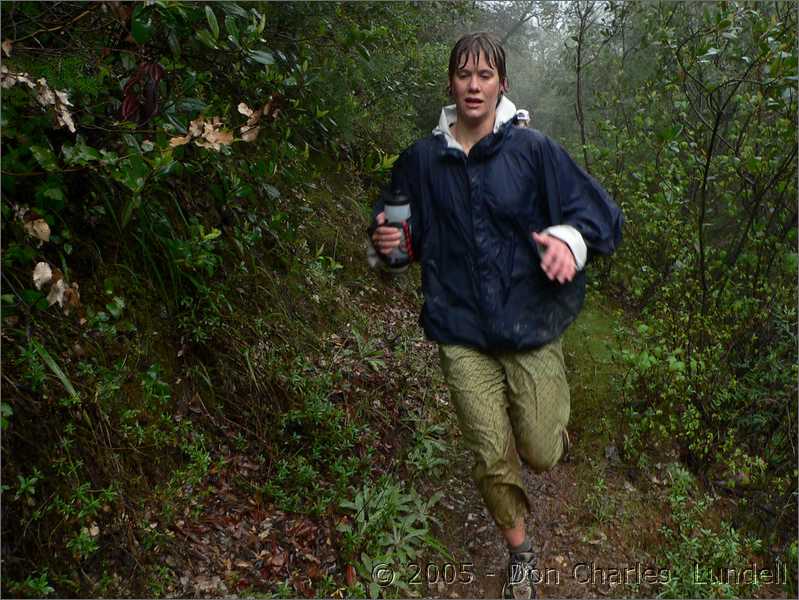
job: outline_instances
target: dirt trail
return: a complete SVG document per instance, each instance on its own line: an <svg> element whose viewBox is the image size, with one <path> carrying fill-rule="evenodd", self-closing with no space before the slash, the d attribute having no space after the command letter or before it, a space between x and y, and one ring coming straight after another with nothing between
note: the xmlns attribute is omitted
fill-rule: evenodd
<svg viewBox="0 0 799 600"><path fill-rule="evenodd" d="M527 528L538 556L538 594L542 597L576 598L630 595L651 596L657 592L644 581L639 587L623 586L624 572L614 574L613 570L647 568L647 558L634 548L641 542L655 537L660 521L639 513L641 523L634 525L637 534L634 539L629 536L630 523L623 523L625 511L609 516L601 526L585 505L584 494L593 484L596 473L602 473L606 491L617 490L632 496L638 492L620 469L609 469L604 457L593 457L592 453L602 454L596 447L595 432L584 432L595 408L586 400L585 395L596 397L608 381L597 381L597 370L603 367L590 352L597 352L597 344L609 340L610 333L605 322L597 323L597 314L575 324L577 338L593 337L591 344L564 343L564 351L576 360L567 361L579 366L568 375L572 389L572 415L570 427L573 448L568 462L562 462L549 472L537 474L524 467L523 476L533 508L527 519ZM447 581L441 576L447 562L440 559L431 560L426 595L430 597L461 597L498 598L501 592L507 560L507 546L486 510L471 477L472 458L462 443L452 416L451 429L455 437L447 483L434 488L445 493L440 505L441 517L446 524L439 534L456 559ZM468 584L453 582L452 572L474 571L474 580ZM637 571L628 573L627 581L634 584L644 578ZM593 450L584 449L583 438L589 437ZM597 467L587 467L588 457Z"/></svg>
<svg viewBox="0 0 799 600"><path fill-rule="evenodd" d="M534 509L527 519L527 527L533 541L538 558L539 584L537 588L540 597L577 598L597 598L621 595L623 586L611 581L612 568L633 567L643 559L633 557L623 540L612 539L584 524L586 515L579 496L575 465L562 463L549 472L538 474L525 469L524 480ZM505 543L489 516L469 475L470 458L461 450L456 461L457 472L464 475L450 479L447 488L450 494L441 501L442 515L446 523L443 535L446 544L456 557L455 567L459 569L470 564L476 578L470 585L431 581L427 591L428 597L459 597L496 598L500 596L507 557ZM440 574L443 570L443 560L434 561ZM648 596L647 587L641 586L641 595Z"/></svg>
<svg viewBox="0 0 799 600"><path fill-rule="evenodd" d="M662 516L654 514L657 504L647 488L637 489L617 460L612 467L603 455L604 443L599 432L596 412L611 392L607 344L613 344L612 320L600 307L588 306L564 342L572 401L572 414L569 427L573 446L568 462L562 462L549 472L539 474L525 468L522 475L533 507L526 523L537 553L540 584L536 587L540 597L573 598L627 596L652 597L658 592L644 581L638 586L621 586L625 574L612 571L655 565L639 548L656 539ZM472 478L472 456L462 443L456 419L438 369L427 370L429 395L422 412L449 428L450 461L441 480L420 483L425 494L444 493L435 513L444 525L436 534L454 558L431 557L412 566L411 588L426 597L499 598L507 562L507 549L482 500ZM586 504L584 497L592 492L595 478L601 475L605 492L630 498L626 502L598 500L605 512L600 524ZM437 345L424 341L421 331L416 331L416 349L427 365L438 366ZM396 317L415 320L415 306L405 306ZM627 581L634 584L643 578L630 570ZM407 404L417 403L419 398L405 398ZM407 369L410 365L395 365Z"/></svg>

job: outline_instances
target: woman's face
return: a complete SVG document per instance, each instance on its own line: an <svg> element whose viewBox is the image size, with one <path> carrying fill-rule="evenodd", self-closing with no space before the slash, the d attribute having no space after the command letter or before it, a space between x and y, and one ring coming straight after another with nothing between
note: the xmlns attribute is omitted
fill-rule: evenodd
<svg viewBox="0 0 799 600"><path fill-rule="evenodd" d="M470 127L479 126L489 120L493 128L498 100L501 93L505 91L505 82L500 81L497 70L489 64L482 51L476 64L473 54L467 55L469 59L455 71L450 82L451 92L454 99L459 120L466 122Z"/></svg>

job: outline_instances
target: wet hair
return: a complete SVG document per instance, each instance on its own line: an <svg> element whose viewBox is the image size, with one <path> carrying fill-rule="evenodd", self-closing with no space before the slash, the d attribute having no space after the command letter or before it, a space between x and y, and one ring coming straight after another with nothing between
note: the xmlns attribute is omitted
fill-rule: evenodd
<svg viewBox="0 0 799 600"><path fill-rule="evenodd" d="M493 34L486 32L477 32L462 36L456 43L451 52L449 61L448 74L448 83L451 82L457 70L468 62L469 58L473 57L475 62L479 61L480 53L484 55L489 65L497 71L501 84L507 85L507 78L505 52L498 38ZM502 92L498 98L502 98Z"/></svg>

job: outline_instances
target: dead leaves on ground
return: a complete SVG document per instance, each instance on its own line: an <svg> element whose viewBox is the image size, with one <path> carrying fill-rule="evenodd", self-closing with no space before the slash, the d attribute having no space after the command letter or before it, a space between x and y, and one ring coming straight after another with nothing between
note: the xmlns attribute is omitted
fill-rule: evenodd
<svg viewBox="0 0 799 600"><path fill-rule="evenodd" d="M65 279L61 270L54 268L47 262L38 262L32 273L32 280L36 290L48 289L47 301L49 306L58 303L64 310L65 315L69 315L71 311L80 307L80 296L78 282L69 283ZM51 233L48 223L34 210L26 206L14 205L13 210L16 220L21 222L26 233L38 241L38 247L49 241Z"/></svg>
<svg viewBox="0 0 799 600"><path fill-rule="evenodd" d="M306 516L281 512L271 505L262 505L259 500L236 483L244 479L257 478L257 466L244 456L230 454L223 469L212 468L203 489L206 493L199 516L193 519L189 509L170 528L181 542L173 548L183 556L170 555L165 562L175 570L181 589L174 591L183 596L207 596L227 595L248 590L272 590L276 582L288 582L300 596L313 597L317 583L322 577L339 572L334 543L334 524L325 518L313 520ZM194 490L185 490L188 495L195 495Z"/></svg>
<svg viewBox="0 0 799 600"><path fill-rule="evenodd" d="M24 205L20 205L14 204L13 209L15 218L22 223L25 231L31 236L39 240L37 247L41 247L44 243L49 241L51 233L49 225L37 212Z"/></svg>

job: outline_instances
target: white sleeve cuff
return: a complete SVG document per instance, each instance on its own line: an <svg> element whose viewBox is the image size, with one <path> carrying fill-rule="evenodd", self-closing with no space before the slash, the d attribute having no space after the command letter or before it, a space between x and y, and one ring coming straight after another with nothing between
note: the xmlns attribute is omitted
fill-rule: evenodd
<svg viewBox="0 0 799 600"><path fill-rule="evenodd" d="M587 247L583 238L579 231L571 225L556 225L547 228L540 233L547 234L560 240L567 244L571 251L575 259L576 271L582 270L585 265L587 257ZM543 256L544 250L541 246L537 244L539 255Z"/></svg>

